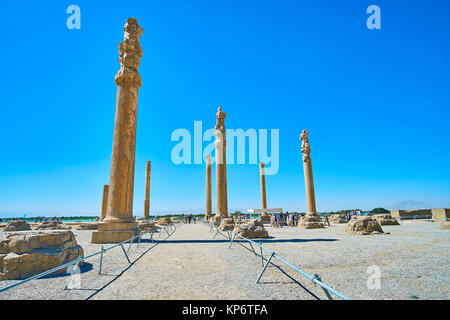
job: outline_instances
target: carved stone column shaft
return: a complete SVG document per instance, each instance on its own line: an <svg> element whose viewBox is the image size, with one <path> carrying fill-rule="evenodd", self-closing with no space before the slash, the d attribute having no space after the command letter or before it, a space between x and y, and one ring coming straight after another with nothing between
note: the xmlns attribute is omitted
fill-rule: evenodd
<svg viewBox="0 0 450 320"><path fill-rule="evenodd" d="M101 215L101 220L102 220L106 217L108 200L109 186L110 185L104 185L103 188L102 202Z"/></svg>
<svg viewBox="0 0 450 320"><path fill-rule="evenodd" d="M111 165L107 212L103 222L99 224L97 232L92 233L92 243L111 243L120 242L130 238L139 232L133 214L133 204L135 161L138 92L141 85L141 78L138 71L142 50L139 40L144 30L139 27L136 19L128 18L124 28L124 41L119 44L119 61L121 66L115 77L117 88L116 108Z"/></svg>
<svg viewBox="0 0 450 320"><path fill-rule="evenodd" d="M220 219L221 216L225 218L228 217L227 189L226 159L226 133L225 129L224 120L226 116L225 112L223 112L220 106L216 116L217 122L215 128L215 134L216 138L215 142L216 168L216 219Z"/></svg>
<svg viewBox="0 0 450 320"><path fill-rule="evenodd" d="M206 158L206 213L205 217L207 221L208 220L212 217L212 198L211 189L212 185L211 180L211 159L210 155L207 155Z"/></svg>
<svg viewBox="0 0 450 320"><path fill-rule="evenodd" d="M147 161L146 165L146 169L145 188L144 209L144 218L149 219L150 197L150 189L151 169L151 161Z"/></svg>

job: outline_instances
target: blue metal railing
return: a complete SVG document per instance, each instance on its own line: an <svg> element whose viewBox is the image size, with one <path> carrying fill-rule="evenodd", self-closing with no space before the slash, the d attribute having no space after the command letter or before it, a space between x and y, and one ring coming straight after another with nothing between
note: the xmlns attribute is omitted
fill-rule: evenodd
<svg viewBox="0 0 450 320"><path fill-rule="evenodd" d="M259 241L259 243L248 238L242 236L234 231L221 229L221 228L213 223L209 223L205 221L205 224L209 224L210 228L210 232L215 229L216 232L213 239L219 234L224 235L219 231L226 231L228 238L230 241L228 248L231 248L232 244L236 237L248 242L253 253L258 256L253 246L254 245L258 246L260 250L261 261L263 268L257 278L256 283L260 283L259 282L266 269L271 262L272 258L277 259L289 267L298 272L321 287L328 298L328 299L333 300L330 294L331 293L340 298L344 300L351 300L341 293L328 286L321 281L320 277L316 273L313 277L299 268L293 265L281 257L273 251L266 248ZM268 259L263 257L263 251L265 251L270 255ZM263 261L266 260L266 263Z"/></svg>
<svg viewBox="0 0 450 320"><path fill-rule="evenodd" d="M161 230L151 230L140 233L131 238L121 242L113 245L105 249L102 246L100 251L96 252L84 257L80 257L75 260L52 269L17 282L6 287L0 288L0 293L35 279L38 279L55 272L68 267L74 265L65 285L64 290L66 290L69 283L79 263L100 254L100 259L99 274L101 274L102 265L103 261L103 253L108 251L116 247L120 246L127 260L130 265L132 263L129 258L128 254L131 248L132 243L138 238L138 248L142 237L147 234L150 234L150 239L153 244L153 235L158 232L161 238ZM160 228L166 230L167 236L163 241L170 237L176 230L176 225L172 223ZM123 244L130 243L126 251Z"/></svg>

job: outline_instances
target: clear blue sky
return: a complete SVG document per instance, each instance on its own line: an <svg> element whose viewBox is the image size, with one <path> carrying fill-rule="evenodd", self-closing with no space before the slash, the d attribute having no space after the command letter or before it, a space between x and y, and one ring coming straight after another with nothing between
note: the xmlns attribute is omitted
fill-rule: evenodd
<svg viewBox="0 0 450 320"><path fill-rule="evenodd" d="M205 186L204 165L176 165L171 162L171 132L179 127L193 131L194 120L203 121L204 129L214 127L217 108L221 104L227 115L226 128L280 129L280 168L278 174L266 178L268 206L300 211L306 210L299 135L304 127L309 130L318 211L352 208L370 209L374 207L450 207L450 49L450 1L355 1L264 1L10 1L2 3L0 95L1 99L0 154L0 216L40 213L54 215L99 215L103 184L108 184L114 123L116 91L114 77L119 68L118 45L123 39L123 26L128 17L136 17L144 32L140 41L144 52L140 68L143 84L139 92L134 211L138 217L143 211L145 161L152 160L151 195L151 212L204 208ZM228 166L228 196L230 209L254 208L260 205L258 165ZM381 30L368 30L366 8L373 3L381 7ZM81 7L81 30L68 30L66 9L71 3Z"/></svg>

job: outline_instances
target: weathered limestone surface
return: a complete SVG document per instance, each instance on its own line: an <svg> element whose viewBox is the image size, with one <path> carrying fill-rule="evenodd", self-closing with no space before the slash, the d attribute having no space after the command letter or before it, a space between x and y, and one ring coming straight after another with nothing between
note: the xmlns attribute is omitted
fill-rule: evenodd
<svg viewBox="0 0 450 320"><path fill-rule="evenodd" d="M371 216L376 219L381 226L386 225L400 225L398 221L389 214L379 214L377 215Z"/></svg>
<svg viewBox="0 0 450 320"><path fill-rule="evenodd" d="M329 217L330 224L331 223L335 223L339 224L348 223L347 218L345 214L334 214Z"/></svg>
<svg viewBox="0 0 450 320"><path fill-rule="evenodd" d="M224 121L226 117L226 113L222 111L222 107L220 106L216 115L215 138L215 147L216 175L216 215L215 222L217 223L221 216L227 219L228 215L227 190L226 158L226 133Z"/></svg>
<svg viewBox="0 0 450 320"><path fill-rule="evenodd" d="M119 61L121 65L120 69L117 73L115 79L117 86L116 114L115 119L109 188L107 212L106 216L98 227L98 231L92 233L92 243L114 243L126 240L138 234L138 225L133 216L133 204L135 161L138 92L141 85L141 78L138 72L141 57L143 53L140 44L140 37L144 30L138 26L137 19L128 18L124 28L124 41L119 44Z"/></svg>
<svg viewBox="0 0 450 320"><path fill-rule="evenodd" d="M432 216L433 222L441 222L450 220L450 209L432 209Z"/></svg>
<svg viewBox="0 0 450 320"><path fill-rule="evenodd" d="M97 230L98 228L98 223L81 223L77 228L77 230Z"/></svg>
<svg viewBox="0 0 450 320"><path fill-rule="evenodd" d="M147 161L146 168L146 173L145 188L144 207L144 218L149 219L150 198L150 189L151 169L151 161Z"/></svg>
<svg viewBox="0 0 450 320"><path fill-rule="evenodd" d="M299 138L302 140L301 152L303 153L303 159L304 177L305 182L306 202L307 210L306 214L303 218L299 220L298 227L302 229L307 229L324 228L324 224L322 223L319 215L317 214L316 209L314 186L311 159L310 155L311 151L309 142L308 133L305 128Z"/></svg>
<svg viewBox="0 0 450 320"><path fill-rule="evenodd" d="M35 229L36 230L70 230L71 228L71 226L69 226L57 221L43 221L37 225Z"/></svg>
<svg viewBox="0 0 450 320"><path fill-rule="evenodd" d="M324 225L319 215L317 214L306 214L304 217L300 218L298 224L298 228L305 229L309 229L324 228Z"/></svg>
<svg viewBox="0 0 450 320"><path fill-rule="evenodd" d="M39 273L44 272L68 262L75 260L80 256L84 256L84 252L81 246L77 245L74 235L71 231L25 231L21 232L14 232L5 233L0 239L0 280L15 279L24 279ZM63 269L55 273L63 273L67 271ZM83 266L81 261L80 266Z"/></svg>
<svg viewBox="0 0 450 320"><path fill-rule="evenodd" d="M172 223L172 219L169 217L163 217L158 220L158 224L162 226L165 226L171 223Z"/></svg>
<svg viewBox="0 0 450 320"><path fill-rule="evenodd" d="M28 223L28 222L22 220L18 220L14 221L15 220L9 220L4 228L4 231L22 231L31 230L31 226Z"/></svg>
<svg viewBox="0 0 450 320"><path fill-rule="evenodd" d="M233 230L235 225L235 221L234 221L233 217L228 217L230 218L226 218L222 219L220 226L222 229L227 230Z"/></svg>
<svg viewBox="0 0 450 320"><path fill-rule="evenodd" d="M384 233L380 225L376 219L368 216L361 216L354 219L353 217L348 223L345 232L349 234L364 235L368 235L376 233Z"/></svg>
<svg viewBox="0 0 450 320"><path fill-rule="evenodd" d="M153 230L157 229L155 222L147 221L140 221L138 227L139 225L139 231L142 232Z"/></svg>
<svg viewBox="0 0 450 320"><path fill-rule="evenodd" d="M206 207L205 220L208 221L212 218L212 194L211 190L212 186L211 179L211 156L207 154L206 159Z"/></svg>
<svg viewBox="0 0 450 320"><path fill-rule="evenodd" d="M233 231L239 234L244 237L251 239L256 238L267 238L268 236L268 231L265 229L262 221L258 219L250 219L248 220L240 221L236 221L235 227Z"/></svg>

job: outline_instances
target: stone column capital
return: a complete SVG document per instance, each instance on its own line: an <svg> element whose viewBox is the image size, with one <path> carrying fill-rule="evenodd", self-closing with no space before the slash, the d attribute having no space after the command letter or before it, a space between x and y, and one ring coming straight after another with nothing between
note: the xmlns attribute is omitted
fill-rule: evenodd
<svg viewBox="0 0 450 320"><path fill-rule="evenodd" d="M140 44L140 37L143 33L143 29L139 27L137 19L129 17L124 27L124 41L119 44L119 60L121 67L115 77L115 81L118 86L128 85L130 86L141 87L142 81L138 71L140 60L143 54Z"/></svg>

